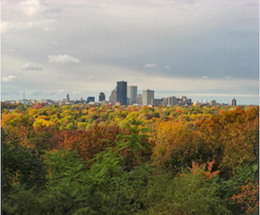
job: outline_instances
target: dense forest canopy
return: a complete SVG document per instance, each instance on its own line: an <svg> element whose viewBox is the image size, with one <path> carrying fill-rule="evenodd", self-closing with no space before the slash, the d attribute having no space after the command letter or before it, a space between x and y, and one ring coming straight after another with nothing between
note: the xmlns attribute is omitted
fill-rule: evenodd
<svg viewBox="0 0 260 215"><path fill-rule="evenodd" d="M2 154L2 214L50 214L57 215L71 214L75 215L92 214L189 214L205 215L210 214L258 214L259 130L259 106L224 107L198 106L187 107L177 106L172 107L104 106L94 106L79 104L70 106L59 106L29 107L21 105L3 105L1 110Z"/></svg>

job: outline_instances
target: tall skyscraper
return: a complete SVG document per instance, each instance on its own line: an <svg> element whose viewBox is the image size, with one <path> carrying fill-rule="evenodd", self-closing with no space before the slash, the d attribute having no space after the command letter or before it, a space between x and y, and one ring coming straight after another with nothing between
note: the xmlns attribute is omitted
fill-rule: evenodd
<svg viewBox="0 0 260 215"><path fill-rule="evenodd" d="M129 100L129 105L133 105L132 104L136 103L137 91L137 86L127 86L127 97Z"/></svg>
<svg viewBox="0 0 260 215"><path fill-rule="evenodd" d="M237 104L236 105L236 100L235 97L232 101L232 106L236 106Z"/></svg>
<svg viewBox="0 0 260 215"><path fill-rule="evenodd" d="M122 105L127 105L127 82L123 81L119 81L121 82L117 82L117 102L118 100L121 104Z"/></svg>
<svg viewBox="0 0 260 215"><path fill-rule="evenodd" d="M99 101L104 101L105 99L105 95L102 91L99 95Z"/></svg>
<svg viewBox="0 0 260 215"><path fill-rule="evenodd" d="M117 88L115 88L111 93L110 98L109 96L109 101L114 104L117 102Z"/></svg>
<svg viewBox="0 0 260 215"><path fill-rule="evenodd" d="M148 90L143 91L143 105L147 105L152 104L152 98L154 98L154 91L148 89Z"/></svg>

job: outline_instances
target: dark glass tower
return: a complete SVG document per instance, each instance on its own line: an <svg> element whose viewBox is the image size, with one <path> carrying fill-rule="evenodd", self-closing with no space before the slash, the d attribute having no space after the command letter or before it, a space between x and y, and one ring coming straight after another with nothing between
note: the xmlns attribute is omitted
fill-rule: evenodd
<svg viewBox="0 0 260 215"><path fill-rule="evenodd" d="M122 105L127 105L127 82L123 81L119 81L121 82L117 82L117 102L118 100L121 104Z"/></svg>
<svg viewBox="0 0 260 215"><path fill-rule="evenodd" d="M236 106L237 104L236 105L236 100L235 97L232 101L232 106Z"/></svg>
<svg viewBox="0 0 260 215"><path fill-rule="evenodd" d="M105 99L105 95L102 91L99 95L99 101L104 101Z"/></svg>
<svg viewBox="0 0 260 215"><path fill-rule="evenodd" d="M87 99L87 103L91 102L95 102L95 97L88 97Z"/></svg>

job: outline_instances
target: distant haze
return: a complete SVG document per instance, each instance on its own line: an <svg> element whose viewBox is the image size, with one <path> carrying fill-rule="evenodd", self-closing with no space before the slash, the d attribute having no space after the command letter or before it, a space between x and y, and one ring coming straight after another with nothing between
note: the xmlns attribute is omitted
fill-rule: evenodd
<svg viewBox="0 0 260 215"><path fill-rule="evenodd" d="M2 0L1 35L2 39L1 70L2 85L1 90L1 99L11 100L22 99L24 90L27 99L51 99L56 100L64 98L68 92L71 99L85 99L89 96L95 96L97 101L99 92L105 92L107 101L118 80L125 80L130 85L138 86L139 94L143 90L150 89L155 91L155 98L174 96L179 97L185 95L195 101L205 99L209 102L214 99L218 102L230 103L233 98L237 98L237 104L259 104L259 6L257 0L232 0L228 1L182 0L70 0L63 1L57 0L48 1L32 0Z"/></svg>

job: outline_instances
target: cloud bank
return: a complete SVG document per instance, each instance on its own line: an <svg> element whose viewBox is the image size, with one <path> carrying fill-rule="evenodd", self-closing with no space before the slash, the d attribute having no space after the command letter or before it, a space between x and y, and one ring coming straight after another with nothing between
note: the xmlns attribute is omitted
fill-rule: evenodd
<svg viewBox="0 0 260 215"><path fill-rule="evenodd" d="M18 77L13 75L9 75L9 76L2 77L2 82L11 82L17 79Z"/></svg>
<svg viewBox="0 0 260 215"><path fill-rule="evenodd" d="M22 69L27 70L42 70L43 69L41 65L38 65L34 63L29 63L25 64L23 67L22 65Z"/></svg>
<svg viewBox="0 0 260 215"><path fill-rule="evenodd" d="M48 56L48 60L49 62L64 63L80 63L80 60L71 56L70 56L66 54L62 55L50 55Z"/></svg>

